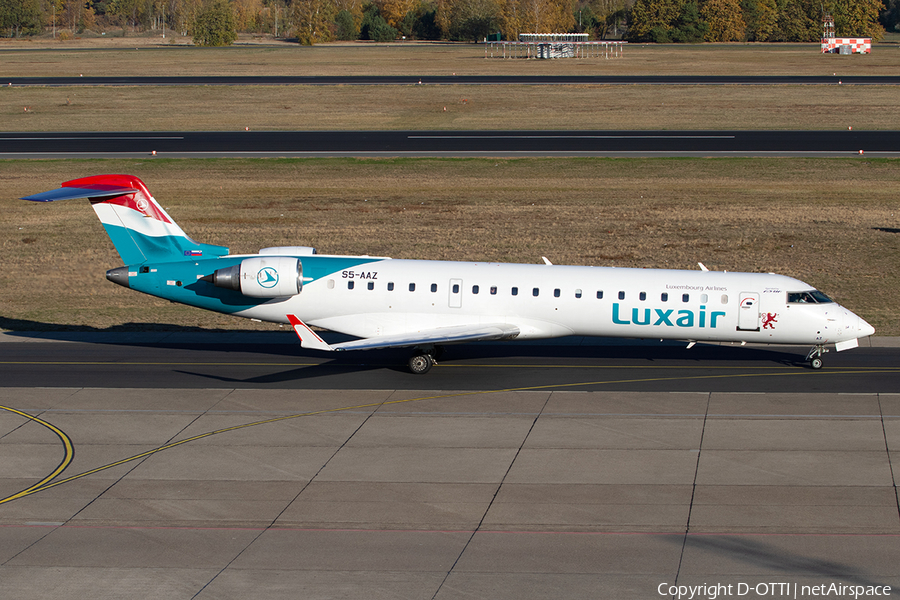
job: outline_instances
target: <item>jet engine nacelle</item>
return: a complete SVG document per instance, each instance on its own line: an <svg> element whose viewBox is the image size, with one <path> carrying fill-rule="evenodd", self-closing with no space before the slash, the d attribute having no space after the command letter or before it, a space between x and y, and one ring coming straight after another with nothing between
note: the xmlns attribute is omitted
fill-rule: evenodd
<svg viewBox="0 0 900 600"><path fill-rule="evenodd" d="M240 264L216 270L212 275L201 278L218 287L237 291L247 296L257 298L272 298L298 295L302 290L302 265L298 257L266 256L244 259Z"/></svg>

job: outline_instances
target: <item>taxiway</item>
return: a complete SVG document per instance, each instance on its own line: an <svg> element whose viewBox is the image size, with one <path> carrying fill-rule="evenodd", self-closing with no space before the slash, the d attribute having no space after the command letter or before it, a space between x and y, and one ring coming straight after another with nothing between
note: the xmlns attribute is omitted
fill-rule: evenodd
<svg viewBox="0 0 900 600"><path fill-rule="evenodd" d="M425 376L413 376L373 353L359 363L331 363L286 344L261 343L281 334L222 334L165 334L77 334L3 335L0 353L0 595L22 599L64 596L170 598L660 598L670 585L789 583L900 587L900 509L894 475L900 443L900 354L896 340L882 340L829 358L819 373L793 363L803 352L700 346L691 349L603 343L582 347L571 341L543 348L479 345L451 357Z"/></svg>

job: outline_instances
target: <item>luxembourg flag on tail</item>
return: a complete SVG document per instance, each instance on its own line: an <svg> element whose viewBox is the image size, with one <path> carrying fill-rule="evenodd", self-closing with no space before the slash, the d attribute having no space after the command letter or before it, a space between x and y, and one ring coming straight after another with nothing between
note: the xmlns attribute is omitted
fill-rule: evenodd
<svg viewBox="0 0 900 600"><path fill-rule="evenodd" d="M137 177L129 175L99 175L64 182L60 189L22 198L34 201L54 201L87 197L125 264L129 265L150 262L173 262L179 260L188 260L204 256L223 256L228 254L228 248L196 242L186 235L152 196L144 183Z"/></svg>

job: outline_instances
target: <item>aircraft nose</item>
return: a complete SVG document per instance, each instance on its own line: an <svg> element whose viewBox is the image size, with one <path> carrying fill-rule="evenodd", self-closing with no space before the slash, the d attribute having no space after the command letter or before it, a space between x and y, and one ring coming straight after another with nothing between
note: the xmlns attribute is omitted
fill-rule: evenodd
<svg viewBox="0 0 900 600"><path fill-rule="evenodd" d="M843 319L845 328L848 334L851 334L855 338L860 338L872 335L875 333L875 329L863 319L851 311L845 309L845 314Z"/></svg>
<svg viewBox="0 0 900 600"><path fill-rule="evenodd" d="M858 317L858 325L859 337L864 337L873 335L875 332L875 328L863 319Z"/></svg>

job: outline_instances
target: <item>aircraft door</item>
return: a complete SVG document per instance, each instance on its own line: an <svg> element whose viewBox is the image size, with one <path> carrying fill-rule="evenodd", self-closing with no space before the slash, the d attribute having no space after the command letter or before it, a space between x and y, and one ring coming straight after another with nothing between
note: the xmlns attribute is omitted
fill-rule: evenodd
<svg viewBox="0 0 900 600"><path fill-rule="evenodd" d="M449 287L449 307L454 308L460 308L462 299L462 287L463 283L461 279L451 279Z"/></svg>
<svg viewBox="0 0 900 600"><path fill-rule="evenodd" d="M751 292L742 292L739 297L740 301L737 330L742 331L760 331L759 322L760 318L759 305L759 294Z"/></svg>

